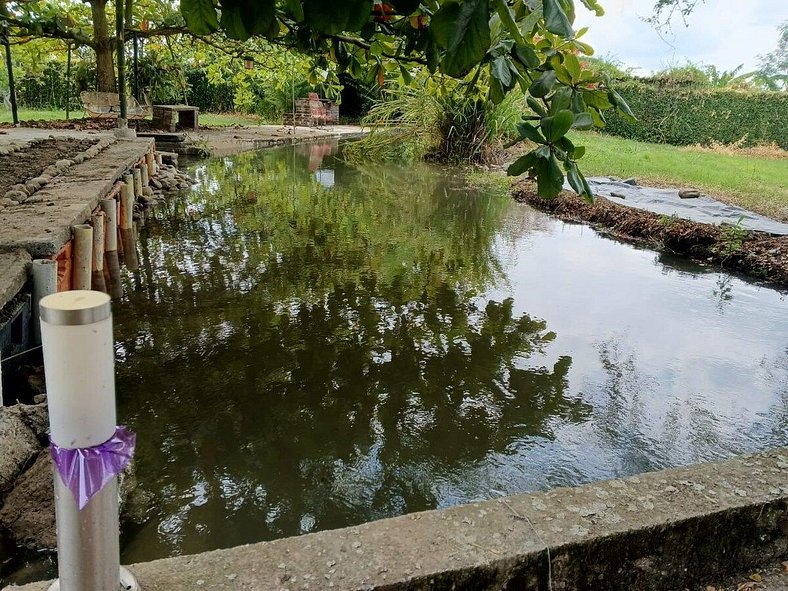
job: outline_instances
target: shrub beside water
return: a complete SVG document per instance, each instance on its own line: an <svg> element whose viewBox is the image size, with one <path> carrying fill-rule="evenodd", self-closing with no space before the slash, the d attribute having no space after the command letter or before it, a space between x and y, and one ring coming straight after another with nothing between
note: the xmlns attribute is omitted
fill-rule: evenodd
<svg viewBox="0 0 788 591"><path fill-rule="evenodd" d="M638 119L637 123L631 123L611 112L607 120L606 132L633 140L679 145L708 144L715 142L729 144L743 141L744 145L753 145L774 142L783 149L788 149L788 92L757 92L720 88L699 88L690 86L668 85L631 81L618 84L616 88L629 104Z"/></svg>

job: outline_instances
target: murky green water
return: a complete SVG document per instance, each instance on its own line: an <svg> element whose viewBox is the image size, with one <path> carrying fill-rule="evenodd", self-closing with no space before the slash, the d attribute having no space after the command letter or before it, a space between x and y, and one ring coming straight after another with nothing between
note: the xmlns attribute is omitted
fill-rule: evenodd
<svg viewBox="0 0 788 591"><path fill-rule="evenodd" d="M115 307L119 415L139 433L138 480L147 500L140 523L124 528L123 561L133 562L282 537L511 493L544 489L707 460L788 443L788 303L785 295L717 272L605 239L587 227L563 224L511 200L501 189L471 189L459 173L422 167L348 167L335 159L332 146L301 146L197 163L192 170L201 185L192 193L159 209L140 237L140 272L127 274L126 299Z"/></svg>

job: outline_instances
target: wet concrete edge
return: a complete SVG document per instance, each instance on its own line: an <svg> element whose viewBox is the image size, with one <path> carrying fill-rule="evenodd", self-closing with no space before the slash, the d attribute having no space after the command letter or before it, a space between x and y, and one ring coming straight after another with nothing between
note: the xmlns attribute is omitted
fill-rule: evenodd
<svg viewBox="0 0 788 591"><path fill-rule="evenodd" d="M434 589L475 590L497 589L562 590L630 589L663 591L683 589L701 581L769 563L788 554L788 447L726 460L539 493L512 496L367 523L359 526L140 564L131 567L144 591L217 590L411 590ZM13 588L19 591L44 591L49 583L39 583Z"/></svg>

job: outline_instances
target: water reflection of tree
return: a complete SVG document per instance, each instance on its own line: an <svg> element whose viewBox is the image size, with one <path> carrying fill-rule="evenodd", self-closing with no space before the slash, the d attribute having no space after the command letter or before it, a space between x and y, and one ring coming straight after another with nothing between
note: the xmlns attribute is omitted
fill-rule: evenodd
<svg viewBox="0 0 788 591"><path fill-rule="evenodd" d="M156 494L162 540L183 552L293 534L305 529L323 529L436 506L434 482L506 448L520 437L552 438L556 424L586 420L591 408L565 394L571 358L563 357L551 367L523 368L554 336L542 321L514 314L512 300L490 301L474 296L499 276L492 243L509 202L494 196L457 197L434 174L415 177L406 186L381 172L369 183L369 172L338 168L336 177L343 190L327 191L305 176L287 172L293 158L265 152L227 161L212 161L201 170L204 192L194 198L204 211L197 220L178 215L178 203L160 212L151 236L143 235L145 257L143 284L116 318L121 366L119 381L124 413L140 432L140 473L150 475L142 482ZM145 392L134 391L137 373L145 373ZM229 526L226 514L238 515Z"/></svg>

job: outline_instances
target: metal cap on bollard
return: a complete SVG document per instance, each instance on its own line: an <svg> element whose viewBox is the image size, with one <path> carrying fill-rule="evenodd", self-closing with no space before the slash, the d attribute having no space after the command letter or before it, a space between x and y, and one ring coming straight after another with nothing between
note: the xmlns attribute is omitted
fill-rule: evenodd
<svg viewBox="0 0 788 591"><path fill-rule="evenodd" d="M110 297L102 292L77 290L57 293L42 298L40 302L41 333L49 410L51 440L57 467L57 453L95 453L117 433L112 322ZM134 591L140 589L133 575L119 564L118 479L115 472L108 474L103 485L86 500L81 509L73 492L64 481L65 476L57 468L54 473L58 552L58 580L50 587L50 591Z"/></svg>

